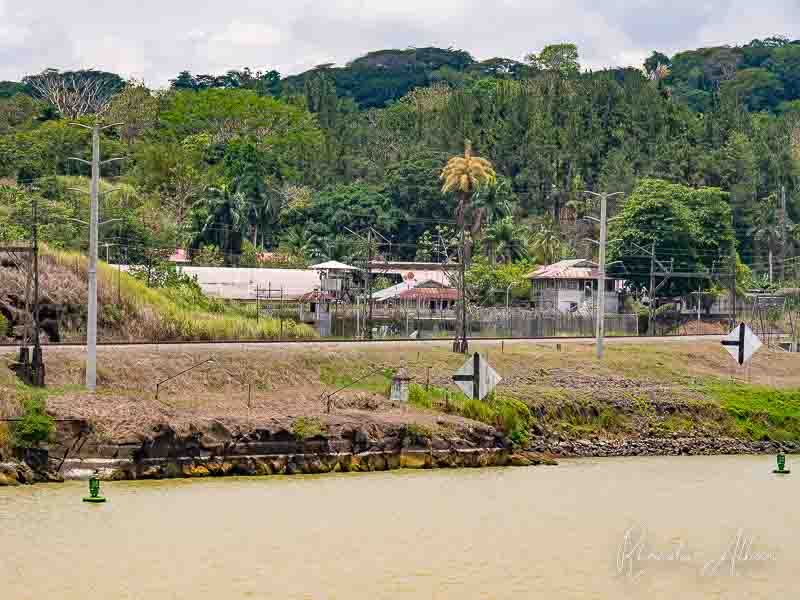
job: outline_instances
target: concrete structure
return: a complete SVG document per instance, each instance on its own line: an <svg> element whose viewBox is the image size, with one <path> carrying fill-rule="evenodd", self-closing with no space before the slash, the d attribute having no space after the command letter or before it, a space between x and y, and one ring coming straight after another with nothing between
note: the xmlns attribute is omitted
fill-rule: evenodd
<svg viewBox="0 0 800 600"><path fill-rule="evenodd" d="M166 260L177 265L188 265L191 263L191 259L188 254L186 250L182 248L176 248L174 253Z"/></svg>
<svg viewBox="0 0 800 600"><path fill-rule="evenodd" d="M353 301L356 285L355 278L361 271L359 268L336 261L328 261L326 262L313 265L309 269L319 273L320 281L320 290L333 295L336 300L343 301Z"/></svg>
<svg viewBox="0 0 800 600"><path fill-rule="evenodd" d="M596 263L581 259L569 259L541 267L526 276L532 283L532 302L535 309L544 311L573 312L588 312L594 310L598 289L599 270ZM611 314L620 313L620 294L624 285L624 280L613 278L607 275L605 289L605 312Z"/></svg>
<svg viewBox="0 0 800 600"><path fill-rule="evenodd" d="M408 402L409 396L409 391L411 379L404 368L400 368L393 376L390 391L390 400L394 402L400 402L404 403Z"/></svg>
<svg viewBox="0 0 800 600"><path fill-rule="evenodd" d="M318 272L312 270L296 269L275 269L179 266L182 272L197 279L198 283L205 294L214 297L232 300L250 300L255 301L257 296L262 299L278 299L283 290L283 300L295 300L304 295L320 289L321 282Z"/></svg>

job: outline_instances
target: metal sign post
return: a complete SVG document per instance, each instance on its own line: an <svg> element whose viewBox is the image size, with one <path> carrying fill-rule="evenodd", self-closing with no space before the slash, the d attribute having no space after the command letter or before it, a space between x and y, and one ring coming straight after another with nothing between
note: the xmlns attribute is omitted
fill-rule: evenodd
<svg viewBox="0 0 800 600"><path fill-rule="evenodd" d="M749 361L753 355L763 345L760 340L744 322L743 322L721 341L722 345L737 362L740 366Z"/></svg>
<svg viewBox="0 0 800 600"><path fill-rule="evenodd" d="M476 352L470 357L453 377L453 380L464 393L467 396L476 400L482 400L503 380L491 366L490 366L485 358Z"/></svg>

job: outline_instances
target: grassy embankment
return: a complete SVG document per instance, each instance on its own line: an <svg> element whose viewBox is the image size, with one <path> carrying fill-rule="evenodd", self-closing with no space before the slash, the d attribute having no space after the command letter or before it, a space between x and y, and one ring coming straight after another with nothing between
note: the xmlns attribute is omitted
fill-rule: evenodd
<svg viewBox="0 0 800 600"><path fill-rule="evenodd" d="M410 401L417 406L460 415L499 427L514 437L523 438L524 432L558 434L566 438L687 435L726 436L752 440L800 441L800 374L794 372L800 356L781 352L764 350L755 358L749 374L737 371L717 343L685 344L611 345L603 365L592 357L593 348L587 344L565 346L567 352L557 353L552 346L510 346L503 355L494 348L490 349L491 361L506 380L489 402L477 402L466 398L441 376L441 372L456 367L458 362L438 353L424 353L419 359L425 366L410 366L417 382L412 385ZM331 384L379 391L389 385L388 373L378 374L364 382L354 383L356 375L338 367L334 370L322 370L322 379ZM432 367L432 385L425 386L427 365Z"/></svg>
<svg viewBox="0 0 800 600"><path fill-rule="evenodd" d="M98 268L99 329L101 339L162 341L171 340L234 340L239 339L262 340L276 339L280 336L285 339L312 339L317 335L312 327L302 324L262 317L257 319L253 311L247 311L207 297L189 285L176 288L148 288L143 282L100 261ZM48 250L42 260L42 294L51 302L75 306L86 306L87 259L74 253Z"/></svg>
<svg viewBox="0 0 800 600"><path fill-rule="evenodd" d="M89 418L111 437L146 433L161 422L183 427L218 421L244 427L269 423L290 429L301 416L318 420L324 428L348 424L404 423L431 429L445 421L463 417L498 427L518 442L539 435L569 439L684 436L710 437L723 436L752 440L800 440L800 356L763 349L755 356L747 382L718 343L661 342L634 344L610 343L603 363L595 361L591 344L562 344L562 353L551 344L507 344L503 353L497 345L474 343L472 348L484 352L504 380L488 403L465 399L451 383L451 376L465 359L450 352L445 344L355 347L346 345L307 347L244 347L215 350L190 348L170 349L145 348L122 351L102 347L99 356L99 395L92 397L79 390L83 375L83 354L77 348L46 352L49 384L56 389L48 398L48 408L58 416ZM414 379L409 410L404 410L385 401L392 371L403 365ZM216 362L185 374L162 388L159 402L155 402L153 383L207 359L213 352ZM0 398L19 398L24 392L7 372L0 376ZM325 414L324 395L346 385L350 387L336 395L332 415ZM248 407L248 385L253 391Z"/></svg>

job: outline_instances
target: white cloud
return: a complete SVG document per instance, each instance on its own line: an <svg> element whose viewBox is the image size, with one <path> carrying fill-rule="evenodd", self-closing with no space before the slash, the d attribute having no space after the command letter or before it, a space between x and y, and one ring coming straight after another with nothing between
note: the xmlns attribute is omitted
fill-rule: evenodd
<svg viewBox="0 0 800 600"><path fill-rule="evenodd" d="M480 59L501 56L519 59L551 42L571 41L578 44L585 67L636 66L654 49L669 53L704 45L745 43L753 38L796 31L800 26L800 4L795 0L672 0L665 6L663 0L479 0L294 0L287 2L256 0L229 0L223 3L206 3L193 0L140 0L130 3L99 3L94 0L73 0L69 3L50 0L0 1L0 78L17 79L48 67L66 68L93 67L115 70L126 76L142 76L152 85L163 85L184 68L197 73L212 73L245 66L264 69L274 68L288 75L324 62L343 64L371 50L432 45L462 47Z"/></svg>
<svg viewBox="0 0 800 600"><path fill-rule="evenodd" d="M268 24L258 23L250 23L238 21L233 21L222 31L211 36L209 41L213 44L229 44L233 46L253 46L257 47L272 46L276 45L282 41L284 37L282 32Z"/></svg>

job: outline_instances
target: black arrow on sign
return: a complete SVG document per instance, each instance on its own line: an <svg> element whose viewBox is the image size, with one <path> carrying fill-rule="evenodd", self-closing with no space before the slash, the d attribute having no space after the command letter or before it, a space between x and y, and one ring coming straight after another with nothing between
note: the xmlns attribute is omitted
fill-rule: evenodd
<svg viewBox="0 0 800 600"><path fill-rule="evenodd" d="M739 339L735 341L733 340L724 340L720 343L724 346L738 346L738 362L741 366L744 362L745 340L745 325L743 321L739 327Z"/></svg>
<svg viewBox="0 0 800 600"><path fill-rule="evenodd" d="M473 399L478 400L480 399L480 355L476 352L473 356L473 375L453 375L453 382L462 382L473 381Z"/></svg>

